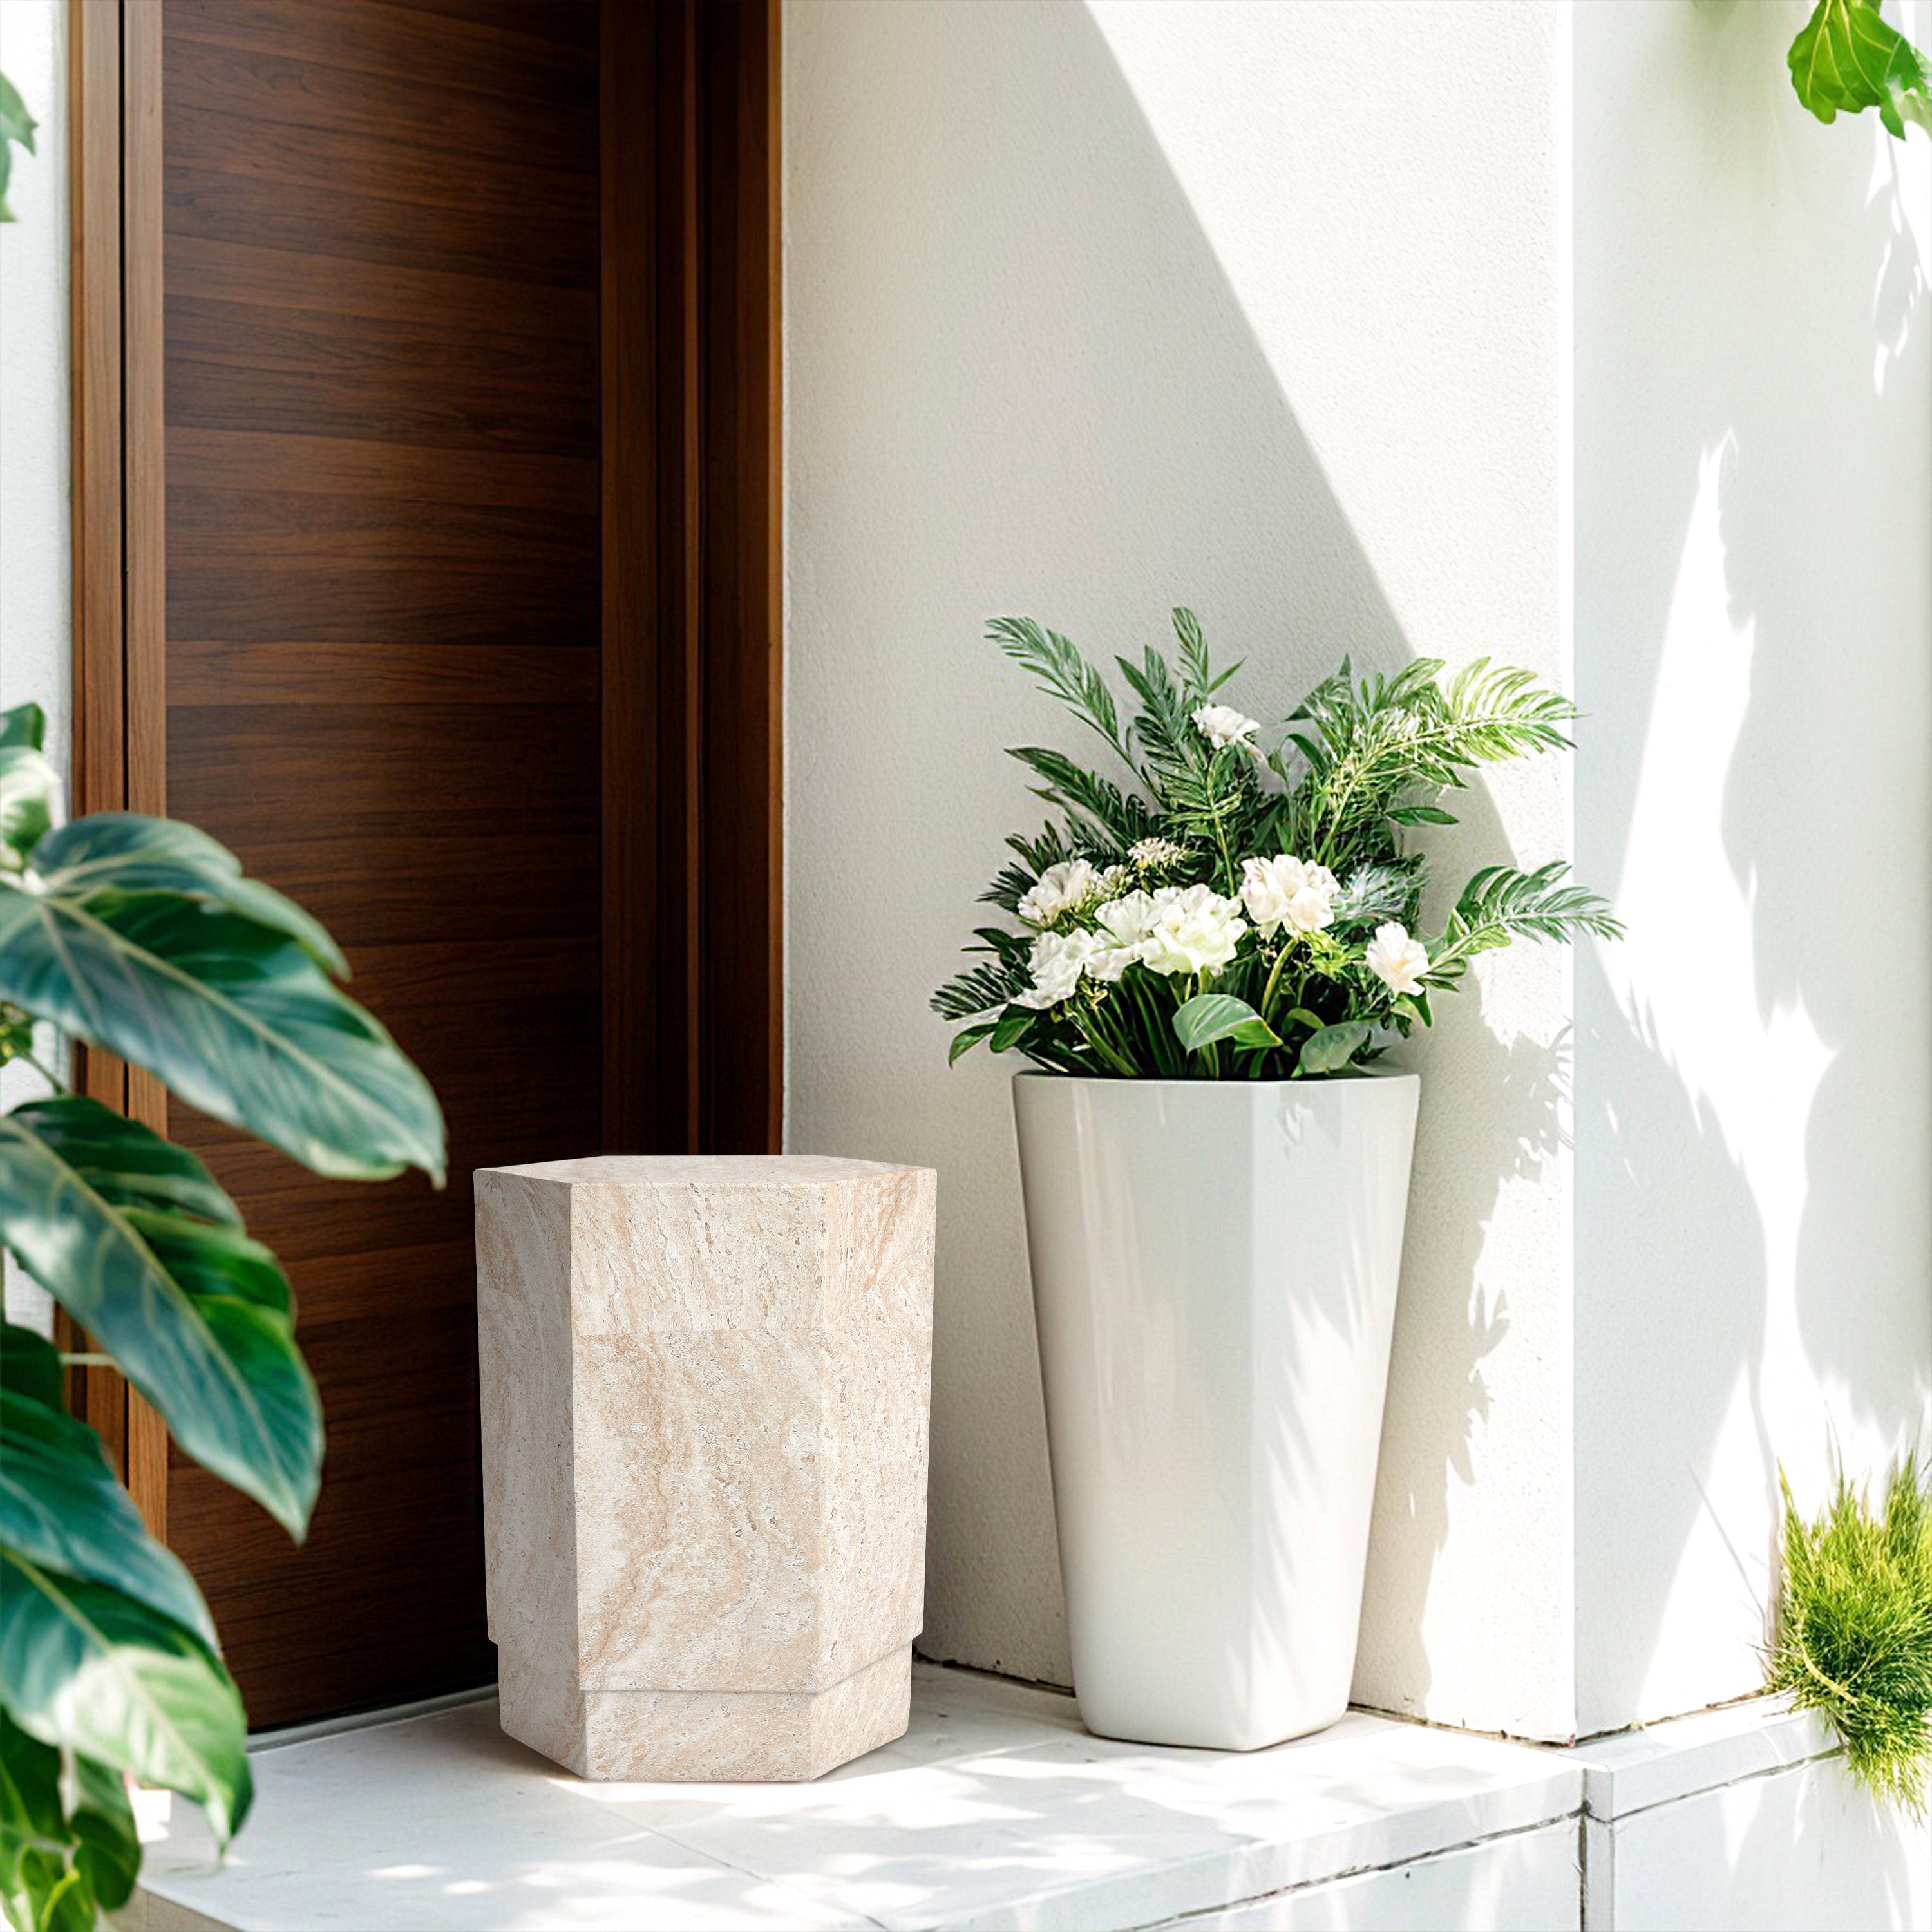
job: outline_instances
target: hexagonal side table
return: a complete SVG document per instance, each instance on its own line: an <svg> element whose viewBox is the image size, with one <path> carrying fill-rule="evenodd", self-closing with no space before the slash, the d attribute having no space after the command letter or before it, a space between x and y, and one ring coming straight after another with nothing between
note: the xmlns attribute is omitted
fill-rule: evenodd
<svg viewBox="0 0 1932 1932"><path fill-rule="evenodd" d="M599 1157L477 1172L476 1191L487 1586L490 1634L499 1646L502 1722L507 1732L587 1778L632 1780L811 1778L902 1734L908 1723L910 1644L922 1624L935 1181L932 1170L808 1156Z"/></svg>

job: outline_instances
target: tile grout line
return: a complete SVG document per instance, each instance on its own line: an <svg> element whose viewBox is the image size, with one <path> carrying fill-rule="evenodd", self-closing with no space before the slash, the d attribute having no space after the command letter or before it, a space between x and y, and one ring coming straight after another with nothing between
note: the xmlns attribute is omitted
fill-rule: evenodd
<svg viewBox="0 0 1932 1932"><path fill-rule="evenodd" d="M1362 1876L1408 1869L1460 1852L1501 1843L1582 1817L1581 1810L1568 1810L1535 1820L1455 1843L1423 1854L1354 1867L1291 1885L1198 1907L1154 1921L1141 1921L1124 1932L1168 1932L1168 1928L1193 1925L1209 1917L1274 1901Z"/></svg>

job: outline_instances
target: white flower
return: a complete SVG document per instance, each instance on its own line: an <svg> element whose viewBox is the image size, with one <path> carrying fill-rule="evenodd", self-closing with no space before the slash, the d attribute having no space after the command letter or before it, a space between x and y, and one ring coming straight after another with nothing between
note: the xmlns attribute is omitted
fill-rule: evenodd
<svg viewBox="0 0 1932 1932"><path fill-rule="evenodd" d="M1378 928L1366 951L1366 964L1396 997L1413 994L1419 989L1421 977L1428 970L1430 962L1425 949L1400 922L1388 922Z"/></svg>
<svg viewBox="0 0 1932 1932"><path fill-rule="evenodd" d="M1016 998L1015 1004L1042 1010L1060 1004L1073 994L1096 944L1093 934L1082 930L1066 934L1042 933L1034 940L1029 962L1034 985Z"/></svg>
<svg viewBox="0 0 1932 1932"><path fill-rule="evenodd" d="M1202 705L1191 713L1192 722L1217 751L1230 745L1244 744L1259 728L1258 721L1248 718L1226 705Z"/></svg>
<svg viewBox="0 0 1932 1932"><path fill-rule="evenodd" d="M1115 944L1132 946L1144 940L1151 932L1158 908L1154 896L1138 890L1097 907L1094 917Z"/></svg>
<svg viewBox="0 0 1932 1932"><path fill-rule="evenodd" d="M1169 888L1153 896L1154 910L1148 935L1140 944L1140 956L1151 970L1164 974L1214 972L1232 961L1248 927L1240 915L1239 902L1214 893L1204 884L1184 889Z"/></svg>
<svg viewBox="0 0 1932 1932"><path fill-rule="evenodd" d="M1135 866L1144 869L1175 866L1183 862L1187 856L1186 849L1173 841L1157 836L1138 840L1130 849L1127 857Z"/></svg>
<svg viewBox="0 0 1932 1932"><path fill-rule="evenodd" d="M1340 884L1327 867L1305 863L1292 855L1281 854L1270 859L1250 858L1244 863L1241 899L1257 930L1268 936L1286 926L1298 933L1323 929L1332 922L1332 902Z"/></svg>
<svg viewBox="0 0 1932 1932"><path fill-rule="evenodd" d="M1050 927L1066 913L1075 910L1101 894L1104 889L1102 876L1088 860L1078 858L1050 866L1018 902L1017 912L1022 922L1036 928Z"/></svg>

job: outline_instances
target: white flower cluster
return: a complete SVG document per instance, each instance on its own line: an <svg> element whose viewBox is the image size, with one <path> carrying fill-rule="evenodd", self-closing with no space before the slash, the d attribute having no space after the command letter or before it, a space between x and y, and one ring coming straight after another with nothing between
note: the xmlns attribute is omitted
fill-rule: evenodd
<svg viewBox="0 0 1932 1932"><path fill-rule="evenodd" d="M1258 932L1269 937L1286 927L1297 934L1324 929L1333 922L1332 902L1340 886L1335 876L1327 867L1302 861L1290 854L1281 854L1272 858L1250 858L1244 862L1241 898Z"/></svg>
<svg viewBox="0 0 1932 1932"><path fill-rule="evenodd" d="M1119 891L1127 880L1124 868L1109 867L1104 872L1084 858L1078 858L1050 866L1018 902L1017 914L1024 922L1039 930L1051 927L1064 918Z"/></svg>
<svg viewBox="0 0 1932 1932"><path fill-rule="evenodd" d="M1428 970L1430 962L1425 947L1399 922L1389 921L1378 928L1366 951L1366 965L1397 996L1412 994L1418 990L1422 976Z"/></svg>
<svg viewBox="0 0 1932 1932"><path fill-rule="evenodd" d="M1162 975L1217 971L1232 960L1248 928L1238 902L1216 894L1204 885L1126 892L1095 908L1099 930L1040 933L1034 943L1030 962L1033 986L1017 997L1017 1004L1039 1010L1058 1006L1073 994L1083 976L1104 982L1118 981L1129 965L1137 962Z"/></svg>
<svg viewBox="0 0 1932 1932"><path fill-rule="evenodd" d="M1128 860L1135 866L1143 870L1174 866L1183 863L1187 857L1186 849L1174 841L1159 837L1150 837L1138 841L1129 848Z"/></svg>
<svg viewBox="0 0 1932 1932"><path fill-rule="evenodd" d="M1260 723L1223 704L1208 704L1199 706L1191 713L1191 722L1216 751L1233 744L1252 748L1249 742Z"/></svg>

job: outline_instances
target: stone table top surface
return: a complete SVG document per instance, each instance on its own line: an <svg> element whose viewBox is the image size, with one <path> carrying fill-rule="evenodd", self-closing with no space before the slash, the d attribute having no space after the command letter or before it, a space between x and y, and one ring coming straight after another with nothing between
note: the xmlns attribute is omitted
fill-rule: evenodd
<svg viewBox="0 0 1932 1932"><path fill-rule="evenodd" d="M712 1187L801 1186L833 1183L872 1175L924 1171L910 1165L814 1154L761 1155L596 1155L482 1170L560 1183L649 1186L700 1185Z"/></svg>
<svg viewBox="0 0 1932 1932"><path fill-rule="evenodd" d="M219 1872L198 1814L180 1807L164 1840L150 1846L145 1892L128 1922L153 1932L181 1928L506 1928L1153 1927L1318 1882L1488 1840L1550 1841L1569 1890L1582 1771L1559 1754L1530 1747L1354 1713L1320 1736L1246 1755L1154 1748L1096 1739L1082 1727L1072 1699L1053 1691L922 1664L916 1666L911 1729L905 1736L809 1784L704 1786L581 1783L501 1734L489 1699L260 1750L256 1813ZM1329 1918L1240 1917L1240 1924L1330 1924Z"/></svg>

